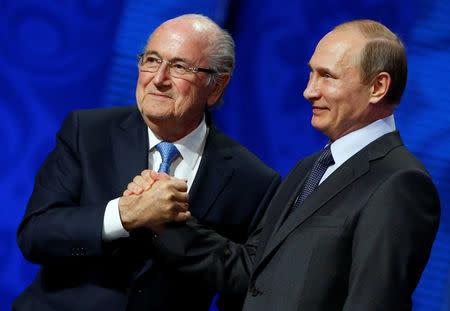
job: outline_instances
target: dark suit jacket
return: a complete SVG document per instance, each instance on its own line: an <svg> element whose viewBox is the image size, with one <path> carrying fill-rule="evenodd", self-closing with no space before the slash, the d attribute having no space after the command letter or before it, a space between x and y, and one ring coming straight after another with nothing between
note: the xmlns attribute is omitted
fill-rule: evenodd
<svg viewBox="0 0 450 311"><path fill-rule="evenodd" d="M13 302L13 309L21 310L207 310L216 291L195 278L186 278L170 271L163 271L158 263L152 261L151 232L144 229L132 232L131 237L107 243L102 241L102 226L105 207L110 200L120 196L128 183L148 165L148 141L147 128L135 106L71 112L64 121L57 135L56 147L50 154L37 173L34 189L18 232L18 244L26 259L42 266L33 283ZM190 210L200 221L236 242L245 242L252 222L257 221L280 181L280 175L268 167L246 149L216 129L208 114L207 122L210 128L200 166L190 192Z"/></svg>
<svg viewBox="0 0 450 311"><path fill-rule="evenodd" d="M191 219L186 226L179 228L168 228L155 242L158 258L165 260L168 266L176 267L181 272L202 277L221 291L239 296L246 288L244 310L260 311L265 310L349 311L394 310L412 310L411 295L427 262L439 223L440 209L438 194L426 169L404 146L397 131L381 137L353 156L334 172L292 213L288 213L319 153L303 159L293 168L272 199L263 220L244 247L212 233ZM217 258L212 265L206 259L212 256Z"/></svg>

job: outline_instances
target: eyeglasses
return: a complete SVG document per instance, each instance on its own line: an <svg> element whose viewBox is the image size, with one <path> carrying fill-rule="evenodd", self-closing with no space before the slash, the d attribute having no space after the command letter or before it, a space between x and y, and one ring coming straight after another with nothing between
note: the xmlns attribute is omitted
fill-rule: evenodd
<svg viewBox="0 0 450 311"><path fill-rule="evenodd" d="M168 65L171 76L180 76L190 72L194 73L198 72L213 73L217 73L215 70L196 67L190 67L185 63L181 61L174 61L172 62L162 59L156 57L151 55L139 54L138 56L137 54L138 66L141 71L154 73L158 71L164 61Z"/></svg>

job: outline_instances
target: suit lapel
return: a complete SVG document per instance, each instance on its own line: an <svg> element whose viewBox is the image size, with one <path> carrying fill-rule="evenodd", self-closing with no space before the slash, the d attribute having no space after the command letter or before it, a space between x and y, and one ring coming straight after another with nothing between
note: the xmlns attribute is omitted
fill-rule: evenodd
<svg viewBox="0 0 450 311"><path fill-rule="evenodd" d="M310 196L306 198L302 205L292 212L277 232L273 235L264 252L265 257L293 231L338 193L363 174L368 171L369 167L367 157L367 153L360 153L358 157L351 160L351 161L340 167L321 184Z"/></svg>
<svg viewBox="0 0 450 311"><path fill-rule="evenodd" d="M292 181L287 184L289 184L284 195L288 199L284 203L281 210L278 214L279 216L277 221L272 232L272 236L277 233L282 225L285 221L289 214L292 206L300 193L300 192L310 173L312 167L317 158L321 154L319 152L311 157L307 158L307 160L303 163L302 168L294 173L291 178Z"/></svg>
<svg viewBox="0 0 450 311"><path fill-rule="evenodd" d="M232 158L232 153L229 147L223 144L222 133L215 126L207 113L207 121L210 128L206 142L200 165L190 191L190 211L196 218L201 219L206 215L216 199L223 190L231 178L234 170L231 163ZM136 170L140 173L142 169L140 164L135 164L142 161L141 157L138 153L145 153L145 168L148 166L148 134L146 128L143 129L129 128L134 122L130 120L124 125L127 129L117 145L117 151L124 147L132 148L133 152L129 155L126 150L119 151L118 156L122 161L134 159L136 163L131 167L124 167L127 171L122 177L127 184L132 179L128 179L128 175L135 176L131 173ZM135 275L134 280L142 277L153 265L153 261L150 257ZM149 235L149 230L141 230L141 232L137 232L137 238L141 239L142 243L146 243L151 240L151 235ZM146 152L143 152L139 144L140 139L146 139L145 147ZM132 139L131 135L141 135L138 139ZM145 135L139 134L142 130ZM134 120L138 117L134 115Z"/></svg>
<svg viewBox="0 0 450 311"><path fill-rule="evenodd" d="M210 120L210 131L205 146L200 165L190 191L190 211L196 218L200 219L205 216L219 195L223 190L233 175L232 159L233 155L229 147L223 145L221 137L223 135Z"/></svg>
<svg viewBox="0 0 450 311"><path fill-rule="evenodd" d="M148 151L149 147L148 142L148 136L147 127L138 110L136 108L119 126L112 129L111 140L113 142L113 146L115 173L118 179L117 186L118 187L117 191L121 194L125 189L128 183L143 170L148 167Z"/></svg>
<svg viewBox="0 0 450 311"><path fill-rule="evenodd" d="M297 228L332 198L353 182L364 174L370 169L369 162L383 156L392 149L402 144L398 131L384 135L373 142L349 159L334 172L304 201L302 205L292 212L278 230L274 230L262 252L261 259L258 263L255 269L264 261L291 232ZM293 198L298 194L299 188L297 188L294 195L284 194L289 198L283 207L285 215L292 205ZM284 218L280 217L277 223L279 225ZM311 166L313 162L312 160L309 165Z"/></svg>
<svg viewBox="0 0 450 311"><path fill-rule="evenodd" d="M148 151L149 147L147 126L137 108L130 113L116 126L111 129L111 139L113 147L113 176L118 180L115 184L117 188L115 191L121 195L126 188L128 183L132 181L135 176L140 174L142 170L148 168ZM141 227L140 229L133 231L127 241L130 246L136 253L133 260L142 260L143 267L139 267L134 277L138 278L152 266L152 260L145 260L144 258L148 252L148 244L152 236L151 231Z"/></svg>

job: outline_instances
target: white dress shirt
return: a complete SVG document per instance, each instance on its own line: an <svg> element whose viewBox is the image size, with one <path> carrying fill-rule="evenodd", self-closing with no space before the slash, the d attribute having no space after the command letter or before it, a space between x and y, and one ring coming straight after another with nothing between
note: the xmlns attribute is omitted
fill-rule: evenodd
<svg viewBox="0 0 450 311"><path fill-rule="evenodd" d="M333 158L335 162L333 165L329 166L320 181L319 184L321 183L346 161L362 149L375 140L386 134L396 130L394 116L391 115L385 118L380 119L364 127L345 135L332 143L330 147Z"/></svg>
<svg viewBox="0 0 450 311"><path fill-rule="evenodd" d="M183 179L187 180L188 192L190 189L200 164L209 129L206 124L204 115L202 121L196 129L181 139L173 143L177 148L181 156L177 158L171 163L170 170L170 175L179 179ZM129 234L123 227L120 217L118 204L120 197L110 201L107 205L105 210L102 234L103 240L109 241L123 237L128 237ZM162 140L158 137L148 128L149 145L148 168L157 172L162 161L161 156L156 147Z"/></svg>

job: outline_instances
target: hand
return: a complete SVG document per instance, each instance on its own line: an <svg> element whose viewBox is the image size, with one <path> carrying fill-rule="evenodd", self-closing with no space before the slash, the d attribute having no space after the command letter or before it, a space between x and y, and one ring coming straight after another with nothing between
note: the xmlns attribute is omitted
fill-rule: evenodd
<svg viewBox="0 0 450 311"><path fill-rule="evenodd" d="M137 175L133 180L133 181L128 184L127 189L123 192L123 196L128 196L134 194L140 194L145 191L150 189L154 182L161 179L168 179L170 178L167 174L163 173L158 173L151 170L145 170L141 172L141 175Z"/></svg>
<svg viewBox="0 0 450 311"><path fill-rule="evenodd" d="M163 173L157 173L149 171L141 175L135 177L124 192L124 196L119 199L119 211L122 223L124 227L127 231L143 226L148 227L158 234L164 229L164 225L168 222L175 221L185 221L190 215L188 208L189 195L187 193L187 182L169 176ZM155 181L156 177L159 180ZM136 192L140 194L134 194Z"/></svg>

